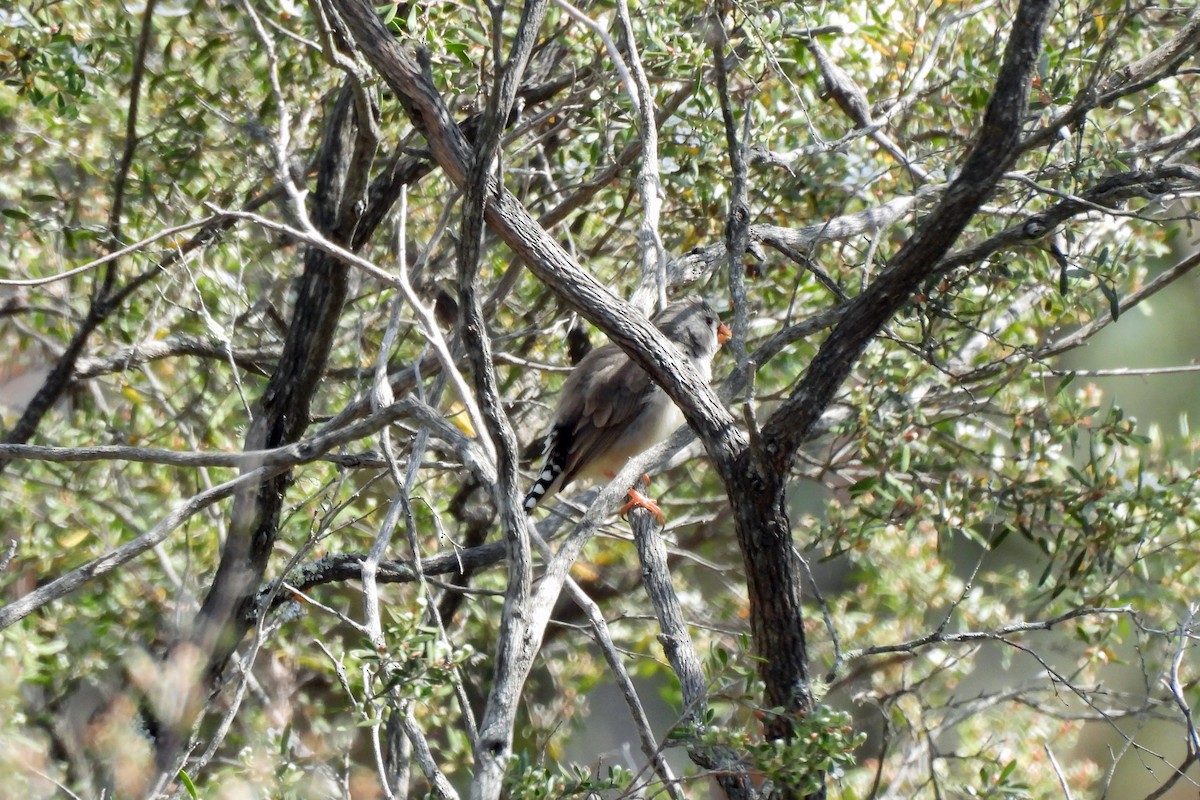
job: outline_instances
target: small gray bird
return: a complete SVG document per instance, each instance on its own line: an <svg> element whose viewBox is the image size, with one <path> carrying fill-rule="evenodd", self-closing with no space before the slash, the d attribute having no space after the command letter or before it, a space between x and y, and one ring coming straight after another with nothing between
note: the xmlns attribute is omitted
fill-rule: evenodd
<svg viewBox="0 0 1200 800"><path fill-rule="evenodd" d="M545 462L539 475L524 499L526 513L574 481L615 476L629 459L665 439L685 421L681 412L649 375L613 343L591 350L576 366L562 387L558 406L547 437ZM689 359L705 380L711 379L711 362L718 348L732 335L705 300L693 298L672 302L651 320L659 330ZM631 501L621 512L635 505L646 507L662 521L662 516L656 505L631 489Z"/></svg>

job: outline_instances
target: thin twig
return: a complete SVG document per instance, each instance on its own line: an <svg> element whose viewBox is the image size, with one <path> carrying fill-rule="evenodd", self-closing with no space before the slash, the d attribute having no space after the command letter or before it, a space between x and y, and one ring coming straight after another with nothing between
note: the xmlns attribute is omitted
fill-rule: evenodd
<svg viewBox="0 0 1200 800"><path fill-rule="evenodd" d="M132 253L137 252L162 239L169 238L190 230L201 228L233 218L227 215L218 213L175 226L163 229L142 239L67 271L50 276L32 279L16 279L0 278L0 286L23 287L42 286L71 278L112 262Z"/></svg>
<svg viewBox="0 0 1200 800"><path fill-rule="evenodd" d="M148 532L40 587L0 609L0 630L24 618L34 611L76 590L86 583L111 571L165 540L167 536L189 518L208 506L230 496L243 486L268 479L283 472L288 468L275 466L255 469L192 497L173 510Z"/></svg>
<svg viewBox="0 0 1200 800"><path fill-rule="evenodd" d="M655 103L637 47L637 38L629 12L627 0L617 0L617 15L621 25L634 93L631 98L635 106L639 137L643 143L643 155L637 183L643 207L642 221L639 232L641 255L641 278L630 303L644 313L648 313L654 304L665 305L667 288L666 255L659 229L662 205L662 187L660 175L658 137Z"/></svg>
<svg viewBox="0 0 1200 800"><path fill-rule="evenodd" d="M847 653L846 660L892 653L912 653L919 649L935 644L948 643L970 643L984 641L1001 641L1011 644L1006 638L1013 635L1037 631L1047 631L1065 622L1082 617L1133 614L1133 609L1129 606L1122 607L1076 608L1054 617L1045 620L1012 624L989 631L966 631L954 633L937 632L906 642L890 645L882 645L869 647Z"/></svg>
<svg viewBox="0 0 1200 800"><path fill-rule="evenodd" d="M600 608L572 578L568 578L565 585L572 599L588 618L594 638L611 670L628 708L644 755L674 800L683 800L684 796L670 767L663 756L662 750L654 736L649 721L631 678L625 668ZM545 559L553 558L554 553L542 537L535 533L530 538Z"/></svg>

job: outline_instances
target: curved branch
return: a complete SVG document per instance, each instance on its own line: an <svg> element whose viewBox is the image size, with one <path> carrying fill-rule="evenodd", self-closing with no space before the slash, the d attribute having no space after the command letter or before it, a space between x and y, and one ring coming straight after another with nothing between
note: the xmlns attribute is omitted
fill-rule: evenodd
<svg viewBox="0 0 1200 800"><path fill-rule="evenodd" d="M0 458L32 460L65 463L104 461L123 461L183 467L219 467L253 469L262 466L296 466L320 460L347 461L354 465L373 457L365 455L333 456L329 452L346 443L371 436L399 419L410 416L419 420L423 428L464 455L463 463L472 467L482 461L483 455L475 444L437 412L414 397L406 397L364 418L341 427L330 427L304 440L272 449L246 450L238 453L226 452L181 451L120 445L81 447L59 447L19 444L0 444Z"/></svg>
<svg viewBox="0 0 1200 800"><path fill-rule="evenodd" d="M82 358L77 362L74 380L82 380L122 371L151 362L178 356L191 356L217 360L225 364L232 362L241 368L259 375L269 375L269 366L279 358L280 350L276 347L267 347L234 349L228 342L184 336L174 336L163 339L149 339L125 348L115 354L103 357L92 357Z"/></svg>
<svg viewBox="0 0 1200 800"><path fill-rule="evenodd" d="M1021 151L1021 124L1027 109L1030 79L1036 68L1042 33L1052 4L1047 0L1024 0L1017 11L1000 73L975 144L958 178L953 182L935 210L929 214L893 260L892 266L851 303L844 317L824 343L799 386L768 421L762 434L767 457L779 471L787 471L797 450L875 334L909 298L914 290L929 276Z"/></svg>
<svg viewBox="0 0 1200 800"><path fill-rule="evenodd" d="M111 571L165 540L170 533L196 513L246 487L284 472L287 467L259 467L194 496L172 511L150 530L135 539L35 590L0 609L0 631L51 602L72 593L86 583Z"/></svg>
<svg viewBox="0 0 1200 800"><path fill-rule="evenodd" d="M1186 24L1167 42L1142 58L1111 73L1100 85L1080 94L1066 110L1031 134L1022 142L1020 150L1024 152L1044 146L1058 137L1060 129L1078 124L1095 108L1110 105L1120 98L1143 90L1158 83L1176 72L1182 65L1200 46L1200 7L1193 11Z"/></svg>
<svg viewBox="0 0 1200 800"><path fill-rule="evenodd" d="M1118 308L1122 314L1168 286L1200 265L1200 250L1159 274L1140 289L1119 300ZM1111 311L1106 309L1097 318L1069 334L1045 345L1035 352L1035 357L1041 359L1060 355L1080 346L1097 333L1115 321Z"/></svg>
<svg viewBox="0 0 1200 800"><path fill-rule="evenodd" d="M918 203L933 195L942 187L926 185L914 194L898 197L874 207L833 218L821 223L794 228L771 225L750 225L750 244L752 252L759 245L767 245L792 259L796 253L810 252L819 245L831 242L845 241L859 236L877 233L911 213ZM671 261L667 266L668 282L672 285L681 285L704 279L728 263L727 242L723 239L710 245L695 248Z"/></svg>
<svg viewBox="0 0 1200 800"><path fill-rule="evenodd" d="M510 248L524 260L532 272L549 288L608 335L658 382L683 412L723 474L733 475L735 455L745 448L745 437L709 386L658 330L578 265L506 189L489 180L486 196L485 218ZM386 30L368 3L358 0L335 0L361 49L391 87L418 127L422 128L433 155L452 183L464 187L472 157L470 149L437 91L420 54L397 42Z"/></svg>
<svg viewBox="0 0 1200 800"><path fill-rule="evenodd" d="M184 632L172 646L167 659L166 669L182 669L182 663L199 661L199 684L190 688L200 693L215 681L248 629L242 622L245 608L252 605L272 552L288 481L287 470L280 468L277 473L239 490L234 499L231 521L215 575L191 631ZM298 284L293 317L279 362L257 404L256 416L246 435L246 447L253 449L272 449L298 440L310 422L311 402L323 375L348 289L348 266L321 249L311 246L304 255L304 268ZM341 208L359 203L362 198L344 194L349 185L346 174L356 154L358 125L351 88L344 86L326 121L318 162L318 175L312 215L321 233L345 243L353 233L338 227L347 220ZM154 744L159 787L172 780L199 707L190 706L176 718L159 720L163 733ZM298 203L296 213L305 213ZM289 191L295 201L295 188Z"/></svg>

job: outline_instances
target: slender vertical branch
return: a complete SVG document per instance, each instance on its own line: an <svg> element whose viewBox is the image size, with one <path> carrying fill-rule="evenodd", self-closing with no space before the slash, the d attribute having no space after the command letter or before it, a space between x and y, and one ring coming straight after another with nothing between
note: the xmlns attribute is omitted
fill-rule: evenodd
<svg viewBox="0 0 1200 800"><path fill-rule="evenodd" d="M183 691L202 694L216 681L228 659L246 633L255 599L272 553L290 473L286 472L239 491L235 497L228 534L215 576L191 630L183 632L168 654L168 668L195 681ZM246 436L246 448L255 451L297 441L309 423L311 402L323 374L348 287L348 267L322 249L314 247L305 252L304 271L299 281L293 317L280 361L257 405L257 412ZM346 230L338 230L342 203L357 203L359 198L345 196L346 172L352 162L356 127L353 91L344 86L327 120L319 163L312 227L338 242L347 241ZM181 703L178 715L158 721L162 732L155 744L159 786L174 778L178 754L183 751L200 709L193 703Z"/></svg>
<svg viewBox="0 0 1200 800"><path fill-rule="evenodd" d="M630 511L630 521L641 565L643 586L654 608L660 627L658 639L681 686L685 716L694 734L701 732L705 724L708 701L708 688L699 657L695 650L669 570L666 549L649 512L643 509ZM749 800L756 795L745 766L739 763L738 754L727 748L708 747L692 744L689 748L689 755L694 762L714 772L715 779L730 800Z"/></svg>
<svg viewBox="0 0 1200 800"><path fill-rule="evenodd" d="M1000 71L973 148L940 202L896 255L888 269L852 302L845 315L822 346L798 387L773 415L764 428L765 445L774 468L787 471L795 453L877 331L894 315L950 248L1020 152L1023 119L1027 109L1030 82L1037 65L1043 31L1053 4L1048 0L1023 0L1017 10Z"/></svg>
<svg viewBox="0 0 1200 800"><path fill-rule="evenodd" d="M667 286L666 256L659 232L662 203L662 186L660 178L658 136L654 100L637 47L637 40L626 0L618 0L617 9L630 71L636 94L633 99L636 103L639 137L643 143L643 156L637 183L643 207L643 214L639 232L641 255L641 277L631 303L645 314L650 311L650 303L645 302L653 297L660 304L665 303Z"/></svg>
<svg viewBox="0 0 1200 800"><path fill-rule="evenodd" d="M720 103L728 157L730 162L730 200L725 227L725 250L729 286L734 308L733 340L729 343L736 357L740 375L734 381L739 383L744 382L748 363L745 344L750 310L745 284L744 256L749 247L751 214L747 198L748 192L747 140L750 127L750 109L746 108L744 122L746 135L739 137L737 121L730 92L725 52L726 40L724 25L720 19L713 17L709 19L708 43L712 52L713 72L716 77L717 93Z"/></svg>
<svg viewBox="0 0 1200 800"><path fill-rule="evenodd" d="M508 576L493 677L475 748L475 772L471 787L472 800L493 800L501 795L505 770L511 753L513 731L519 699L535 645L529 631L529 603L532 591L532 566L528 522L520 501L517 439L504 411L491 356L491 343L486 331L477 284L483 240L484 216L491 188L490 171L498 162L501 135L545 13L545 0L532 0L525 4L511 52L497 79L480 127L477 145L465 177L461 234L458 251L458 286L461 336L471 367L486 429L495 443L497 476L495 496L506 544ZM492 6L496 53L500 51L503 6Z"/></svg>

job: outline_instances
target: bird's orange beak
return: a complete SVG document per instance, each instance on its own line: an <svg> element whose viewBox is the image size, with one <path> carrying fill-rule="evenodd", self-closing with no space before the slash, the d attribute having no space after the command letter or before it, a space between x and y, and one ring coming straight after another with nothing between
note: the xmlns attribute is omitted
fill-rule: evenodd
<svg viewBox="0 0 1200 800"><path fill-rule="evenodd" d="M719 323L717 330L718 343L723 344L732 338L732 331L725 323Z"/></svg>

